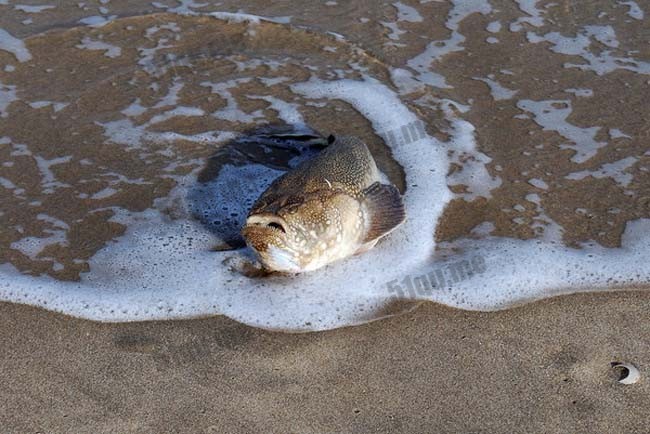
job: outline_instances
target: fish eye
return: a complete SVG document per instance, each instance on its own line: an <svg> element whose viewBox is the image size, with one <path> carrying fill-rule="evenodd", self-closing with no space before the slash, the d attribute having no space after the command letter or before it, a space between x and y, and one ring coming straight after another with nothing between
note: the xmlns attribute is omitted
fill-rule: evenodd
<svg viewBox="0 0 650 434"><path fill-rule="evenodd" d="M282 225L278 223L274 222L272 222L267 224L268 227L272 227L278 229L284 233L286 233L286 231Z"/></svg>

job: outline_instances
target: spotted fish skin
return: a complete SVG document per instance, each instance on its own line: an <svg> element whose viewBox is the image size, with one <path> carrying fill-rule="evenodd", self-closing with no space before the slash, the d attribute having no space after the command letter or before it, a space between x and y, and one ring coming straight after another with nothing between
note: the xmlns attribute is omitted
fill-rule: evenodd
<svg viewBox="0 0 650 434"><path fill-rule="evenodd" d="M247 243L256 253L266 270L293 273L310 271L372 247L378 239L396 228L405 218L404 209L399 192L393 185L381 184L379 171L371 154L363 141L353 137L331 138L332 143L316 157L303 163L274 181L253 205L242 232Z"/></svg>

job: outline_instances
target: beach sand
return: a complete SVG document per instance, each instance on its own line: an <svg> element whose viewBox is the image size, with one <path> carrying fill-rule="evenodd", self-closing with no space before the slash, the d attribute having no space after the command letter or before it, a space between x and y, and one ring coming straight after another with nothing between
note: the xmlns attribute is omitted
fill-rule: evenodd
<svg viewBox="0 0 650 434"><path fill-rule="evenodd" d="M316 131L352 134L366 139L381 168L404 191L404 173L367 119L341 100L319 105L292 94L287 86L315 75L359 78L359 67L391 88L426 123L426 132L444 142L449 126L439 106L445 98L458 102L456 114L474 125L477 150L454 156L448 182L457 197L449 203L433 234L422 234L440 243L485 236L477 227L499 237L542 240L577 248L591 242L617 249L627 223L650 217L650 182L647 109L650 96L650 53L647 20L627 2L516 1L475 1L455 14L450 2L306 2L298 9L294 2L228 1L215 4L115 0L64 4L39 12L28 12L0 0L0 28L24 42L32 58L5 34L0 53L0 263L8 263L24 274L73 281L89 271L92 258L127 229L111 219L117 210L143 212L168 195L182 176L204 167L200 175L212 180L224 162L213 157L215 151L195 138L206 131L247 131L257 110L266 123L283 120L266 102L247 96L267 94L300 105L302 116ZM410 313L354 327L304 334L270 332L243 325L223 316L186 320L121 323L92 322L21 304L0 303L0 433L369 433L645 433L649 429L650 292L646 291L569 295L495 312L470 312L426 302ZM275 18L256 27L181 13L236 10ZM640 382L620 385L613 362L630 362L641 369ZM203 82L221 83L249 74L271 81L240 82L227 93L212 92ZM395 68L409 68L411 80L390 82ZM101 28L84 26L104 20L113 20ZM175 34L184 36L166 52ZM169 132L180 135L168 147ZM274 163L286 166L287 154ZM173 96L178 81L185 86Z"/></svg>
<svg viewBox="0 0 650 434"><path fill-rule="evenodd" d="M632 292L593 295L577 295L552 299L501 312L480 313L455 310L428 303L409 314L356 327L318 333L298 334L271 333L244 326L222 317L184 321L111 324L89 322L20 305L0 304L1 355L0 388L3 399L0 424L4 433L44 432L49 433L246 433L253 432L298 433L368 432L397 433L647 433L650 385L647 379L650 294ZM610 362L631 362L640 368L643 378L634 385L620 385Z"/></svg>

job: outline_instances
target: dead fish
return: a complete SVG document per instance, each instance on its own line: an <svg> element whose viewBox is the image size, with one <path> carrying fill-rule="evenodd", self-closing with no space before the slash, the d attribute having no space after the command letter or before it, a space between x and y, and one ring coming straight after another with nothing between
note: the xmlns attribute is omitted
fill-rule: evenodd
<svg viewBox="0 0 650 434"><path fill-rule="evenodd" d="M325 265L372 248L380 238L391 232L405 220L405 210L400 193L394 185L381 182L378 168L365 143L358 138L350 137L336 138L329 136L329 146L313 159L304 162L274 181L254 204L247 218L242 234L248 244L255 252L265 269L278 272L297 273L315 270Z"/></svg>

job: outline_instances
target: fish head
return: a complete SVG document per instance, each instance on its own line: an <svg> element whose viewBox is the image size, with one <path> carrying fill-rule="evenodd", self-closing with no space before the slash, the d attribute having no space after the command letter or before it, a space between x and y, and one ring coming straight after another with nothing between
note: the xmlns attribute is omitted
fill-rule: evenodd
<svg viewBox="0 0 650 434"><path fill-rule="evenodd" d="M247 244L254 250L263 266L269 270L291 273L296 273L302 271L300 255L295 242L296 234L295 229L288 220L276 214L263 213L261 214L253 214L248 217L242 232Z"/></svg>
<svg viewBox="0 0 650 434"><path fill-rule="evenodd" d="M341 246L343 225L339 205L331 193L321 193L288 200L284 198L273 204L250 214L242 231L247 243L255 252L265 268L272 271L295 273L312 270L329 262L329 257Z"/></svg>

